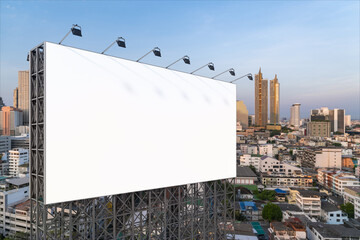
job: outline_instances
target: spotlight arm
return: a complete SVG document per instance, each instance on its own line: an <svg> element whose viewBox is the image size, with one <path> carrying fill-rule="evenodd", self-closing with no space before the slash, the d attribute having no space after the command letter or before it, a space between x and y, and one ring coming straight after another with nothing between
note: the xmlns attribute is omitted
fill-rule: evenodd
<svg viewBox="0 0 360 240"><path fill-rule="evenodd" d="M232 83L236 81L241 79L242 78L249 76L253 77L252 76L252 74L250 73L247 74L242 76L234 80L230 81L230 83ZM250 78L249 80L251 80Z"/></svg>
<svg viewBox="0 0 360 240"><path fill-rule="evenodd" d="M189 56L186 55L184 56L172 63L165 68L168 69L168 68L181 60L182 60L187 57Z"/></svg>
<svg viewBox="0 0 360 240"><path fill-rule="evenodd" d="M154 51L157 47L154 48L148 52L143 56L139 58L136 62L138 62L149 54Z"/></svg>
<svg viewBox="0 0 360 240"><path fill-rule="evenodd" d="M63 38L59 43L60 46L61 44L66 38L70 33L72 31L72 27L69 31Z"/></svg>
<svg viewBox="0 0 360 240"><path fill-rule="evenodd" d="M192 74L205 67L212 63L211 61L210 63L208 63L202 66L190 73L191 74Z"/></svg>
<svg viewBox="0 0 360 240"><path fill-rule="evenodd" d="M114 41L114 42L109 45L111 46L109 46L102 52L100 53L103 54L116 43L117 40Z"/></svg>
<svg viewBox="0 0 360 240"><path fill-rule="evenodd" d="M212 77L212 79L214 79L219 76L225 73L231 71L229 70L233 70L235 69L231 68L223 72L220 72L222 73L215 75L217 76Z"/></svg>

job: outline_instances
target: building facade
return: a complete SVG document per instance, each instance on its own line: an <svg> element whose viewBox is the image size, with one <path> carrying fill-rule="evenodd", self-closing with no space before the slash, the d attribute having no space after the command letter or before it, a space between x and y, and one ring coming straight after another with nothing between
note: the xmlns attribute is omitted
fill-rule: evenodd
<svg viewBox="0 0 360 240"><path fill-rule="evenodd" d="M329 111L329 116L331 124L331 132L333 132L345 133L345 110L343 109L334 109Z"/></svg>
<svg viewBox="0 0 360 240"><path fill-rule="evenodd" d="M360 186L346 186L344 189L344 202L347 203L352 203L354 206L354 218L356 219L360 218Z"/></svg>
<svg viewBox="0 0 360 240"><path fill-rule="evenodd" d="M307 123L307 136L314 137L330 137L331 127L331 125L329 121L312 121Z"/></svg>
<svg viewBox="0 0 360 240"><path fill-rule="evenodd" d="M29 71L19 71L18 74L18 89L17 93L18 97L17 96L18 102L18 107L23 113L23 124L28 126L29 122Z"/></svg>
<svg viewBox="0 0 360 240"><path fill-rule="evenodd" d="M241 130L248 128L249 121L248 116L248 111L246 107L246 106L243 101L237 101L236 108L237 108L236 113L237 111L237 125L239 125L241 126Z"/></svg>
<svg viewBox="0 0 360 240"><path fill-rule="evenodd" d="M296 103L292 105L290 111L290 125L294 126L296 130L297 129L300 127L300 108L301 104L300 103Z"/></svg>
<svg viewBox="0 0 360 240"><path fill-rule="evenodd" d="M314 217L320 217L321 215L321 201L320 197L317 192L310 190L299 190L297 194L296 195L296 204L303 212L309 216Z"/></svg>
<svg viewBox="0 0 360 240"><path fill-rule="evenodd" d="M268 80L263 78L260 67L258 74L255 74L255 125L258 126L264 127L267 125L268 117Z"/></svg>
<svg viewBox="0 0 360 240"><path fill-rule="evenodd" d="M20 170L19 172L19 167L24 164L27 164L29 161L28 150L26 149L17 148L9 151L9 175L14 177L19 176Z"/></svg>
<svg viewBox="0 0 360 240"><path fill-rule="evenodd" d="M18 109L14 108L15 107L3 106L0 112L0 135L13 136L14 136L16 131L16 127L23 125L23 112Z"/></svg>
<svg viewBox="0 0 360 240"><path fill-rule="evenodd" d="M270 80L270 124L275 124L273 125L279 124L280 120L280 112L279 114L280 108L279 109L280 101L280 84L278 81L277 75L274 76L276 77L272 80Z"/></svg>

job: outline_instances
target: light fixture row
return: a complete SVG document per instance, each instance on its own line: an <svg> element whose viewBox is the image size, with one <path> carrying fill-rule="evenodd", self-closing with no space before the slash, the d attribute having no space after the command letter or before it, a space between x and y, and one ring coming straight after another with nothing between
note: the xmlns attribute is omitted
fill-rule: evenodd
<svg viewBox="0 0 360 240"><path fill-rule="evenodd" d="M64 41L67 36L71 33L75 36L83 37L82 36L82 31L80 26L74 23L70 30L59 43L60 44ZM110 44L101 54L103 54L109 49L110 49L116 42L119 47L126 48L125 39L122 37L118 37L115 41ZM156 47L155 47L137 60L135 61L138 62L152 52L155 56L160 57L161 57L161 52L160 48ZM190 57L186 55L172 63L166 67L166 69L180 61L183 60L185 64L190 64ZM211 62L208 63L191 72L190 74L193 74L203 68L207 66L210 70L214 71L215 69L214 64ZM231 76L235 76L235 69L231 68L218 74L211 78L213 79L227 72L229 72ZM245 75L233 80L229 82L232 83L244 77L248 77L249 80L253 80L252 74L250 73L249 73ZM29 61L29 54L27 60Z"/></svg>

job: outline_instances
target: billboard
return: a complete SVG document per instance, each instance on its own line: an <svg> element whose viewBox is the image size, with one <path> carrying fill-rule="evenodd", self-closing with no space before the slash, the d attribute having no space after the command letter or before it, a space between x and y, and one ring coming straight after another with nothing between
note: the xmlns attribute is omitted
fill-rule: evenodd
<svg viewBox="0 0 360 240"><path fill-rule="evenodd" d="M47 42L45 46L45 191L44 203L48 204L159 188L235 177L236 173L236 85L225 82L114 57Z"/></svg>

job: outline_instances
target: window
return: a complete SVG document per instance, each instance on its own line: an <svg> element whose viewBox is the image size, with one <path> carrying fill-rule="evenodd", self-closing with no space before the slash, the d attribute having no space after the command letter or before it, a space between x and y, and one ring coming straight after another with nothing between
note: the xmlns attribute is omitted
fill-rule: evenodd
<svg viewBox="0 0 360 240"><path fill-rule="evenodd" d="M333 217L335 215L331 213L330 216L331 217Z"/></svg>

